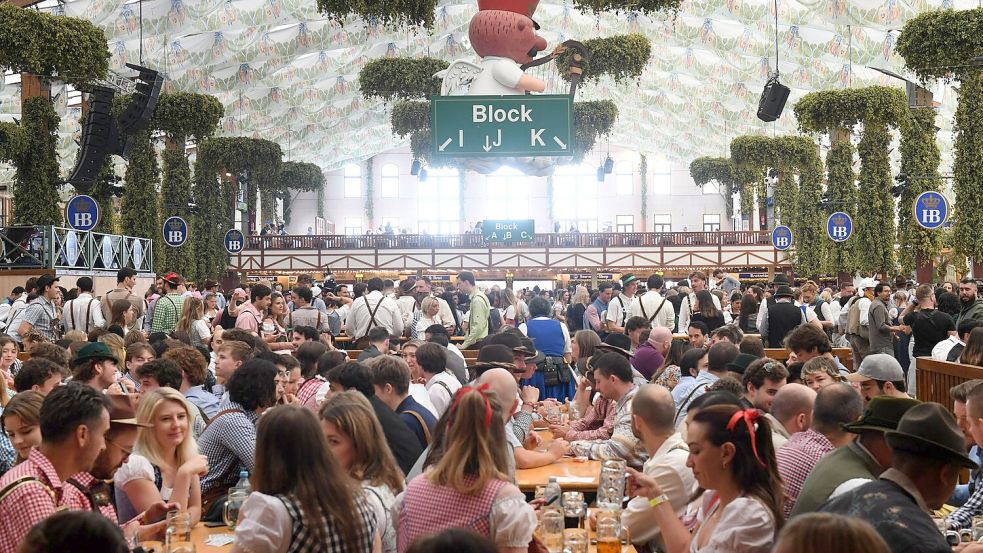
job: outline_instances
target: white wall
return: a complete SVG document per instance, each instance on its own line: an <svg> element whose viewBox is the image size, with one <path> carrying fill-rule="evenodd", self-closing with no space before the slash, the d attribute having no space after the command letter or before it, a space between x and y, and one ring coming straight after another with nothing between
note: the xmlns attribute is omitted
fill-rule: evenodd
<svg viewBox="0 0 983 553"><path fill-rule="evenodd" d="M420 232L420 222L437 218L453 221L453 230L459 233L472 228L476 222L488 219L536 219L536 232L552 232L546 178L515 176L496 178L468 171L464 198L464 221L460 217L454 202L446 202L450 207L439 208L440 200L420 191L436 188L434 174L440 170L431 169L428 181L422 182L410 174L412 157L407 149L374 156L374 215L371 228L376 229L390 217L398 220L397 232L404 227L410 233ZM639 172L640 157L636 152L612 150L611 155L616 164L616 174L607 175L605 183L596 182L596 167L600 162L596 154L586 161L588 175L580 177L564 175L572 169L559 169L554 178L554 206L563 201L562 196L578 195L578 186L597 196L576 209L578 216L596 221L597 230L602 232L609 226L616 231L617 215L633 215L634 232L653 231L654 214L671 214L671 231L702 231L704 213L720 215L721 230L733 230L733 221L727 219L724 199L718 194L705 193L690 179L688 166L673 166L670 173L669 194L657 193L656 184L660 179L655 173L666 166L652 155L648 155L648 216L644 229L641 220L641 176ZM325 218L335 223L338 235L345 233L346 219L357 219L363 232L370 227L365 212L365 172L363 163L362 198L345 198L344 169L326 174ZM308 227L314 225L316 194L304 193L294 201L288 232L305 235ZM382 198L383 167L393 163L399 172L398 198ZM631 195L618 195L618 170L631 169ZM446 179L457 188L457 177ZM555 213L557 220L563 219L560 213Z"/></svg>

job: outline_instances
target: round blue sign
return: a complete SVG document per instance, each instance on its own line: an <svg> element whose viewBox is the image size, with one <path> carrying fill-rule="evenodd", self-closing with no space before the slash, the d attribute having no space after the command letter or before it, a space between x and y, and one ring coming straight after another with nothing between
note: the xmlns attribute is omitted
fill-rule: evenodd
<svg viewBox="0 0 983 553"><path fill-rule="evenodd" d="M236 254L242 251L244 246L244 236L242 232L236 229L231 229L225 234L224 243L226 250L231 254Z"/></svg>
<svg viewBox="0 0 983 553"><path fill-rule="evenodd" d="M164 243L172 247L178 247L183 245L188 239L189 229L188 223L182 218L177 216L173 216L166 219L163 226L163 235Z"/></svg>
<svg viewBox="0 0 983 553"><path fill-rule="evenodd" d="M931 230L942 228L945 224L949 216L950 208L947 198L941 193L934 191L930 191L920 194L916 199L913 206L914 217L917 223L924 228Z"/></svg>
<svg viewBox="0 0 983 553"><path fill-rule="evenodd" d="M852 219L848 214L841 212L835 212L828 217L826 226L828 235L834 242L842 242L846 240L852 235L853 229L853 223Z"/></svg>
<svg viewBox="0 0 983 553"><path fill-rule="evenodd" d="M786 251L791 247L793 234L791 229L788 226L780 225L773 230L771 237L773 246L780 251Z"/></svg>
<svg viewBox="0 0 983 553"><path fill-rule="evenodd" d="M90 231L96 227L99 221L100 214L98 204L93 198L87 195L76 195L71 198L66 205L65 209L65 213L67 224L74 229L80 231Z"/></svg>

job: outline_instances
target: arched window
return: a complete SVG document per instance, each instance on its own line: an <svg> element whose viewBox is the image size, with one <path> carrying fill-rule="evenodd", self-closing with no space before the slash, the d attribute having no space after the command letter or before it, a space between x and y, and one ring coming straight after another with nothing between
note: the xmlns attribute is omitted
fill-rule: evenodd
<svg viewBox="0 0 983 553"><path fill-rule="evenodd" d="M486 176L485 193L485 202L483 220L507 220L530 219L529 200L529 191L533 184L534 177L527 176L517 169L510 167L503 167Z"/></svg>
<svg viewBox="0 0 983 553"><path fill-rule="evenodd" d="M360 198L362 195L362 182L361 178L362 170L360 165L354 164L345 165L344 172L344 198Z"/></svg>
<svg viewBox="0 0 983 553"><path fill-rule="evenodd" d="M395 164L389 163L382 166L382 175L380 185L381 198L398 198L399 194L399 173L398 168Z"/></svg>
<svg viewBox="0 0 983 553"><path fill-rule="evenodd" d="M627 161L621 161L616 166L616 172L615 176L616 180L617 195L622 196L628 196L632 195L634 188L634 169L632 163Z"/></svg>
<svg viewBox="0 0 983 553"><path fill-rule="evenodd" d="M671 166L669 162L665 160L656 160L650 165L653 167L652 184L653 195L669 195L671 192Z"/></svg>

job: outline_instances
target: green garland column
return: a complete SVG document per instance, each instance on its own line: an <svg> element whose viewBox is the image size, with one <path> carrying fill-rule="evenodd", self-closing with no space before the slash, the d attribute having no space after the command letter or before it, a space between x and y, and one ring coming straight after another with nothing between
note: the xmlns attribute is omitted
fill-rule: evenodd
<svg viewBox="0 0 983 553"><path fill-rule="evenodd" d="M159 258L162 242L160 211L160 197L158 193L158 187L160 179L160 171L156 152L151 142L151 130L143 129L133 135L133 144L125 174L125 186L122 198L121 217L122 231L125 235L144 238L154 239L155 260Z"/></svg>
<svg viewBox="0 0 983 553"><path fill-rule="evenodd" d="M941 190L941 181L939 177L940 151L937 143L935 126L936 114L933 108L911 109L911 120L901 127L902 137L900 145L901 161L901 173L908 176L908 184L900 200L898 225L899 262L905 274L918 269L917 282L929 282L934 280L933 260L941 251L944 232L939 230L928 230L918 225L913 216L912 207L916 198L923 192Z"/></svg>
<svg viewBox="0 0 983 553"><path fill-rule="evenodd" d="M50 100L42 97L25 99L21 123L26 139L26 147L17 155L14 163L16 170L13 194L13 223L24 225L63 225L63 219L57 187L60 180L56 151L57 131L60 120Z"/></svg>
<svg viewBox="0 0 983 553"><path fill-rule="evenodd" d="M641 232L648 232L647 218L648 210L648 169L647 156L643 154L640 157L640 164L639 168L641 180L640 194L641 194L640 208L641 222ZM732 202L728 201L728 217L732 216Z"/></svg>
<svg viewBox="0 0 983 553"><path fill-rule="evenodd" d="M853 170L853 158L855 149L849 139L849 134L843 129L837 129L830 135L842 138L832 138L833 142L827 154L826 163L828 179L827 190L829 199L837 203L827 210L826 216L837 211L847 213L855 221L857 217L857 207L858 191L856 185L856 176ZM853 274L860 268L857 262L857 240L853 238L844 242L829 242L826 272Z"/></svg>
<svg viewBox="0 0 983 553"><path fill-rule="evenodd" d="M983 73L976 71L962 80L960 90L960 96L955 119L955 154L953 166L955 199L953 236L955 248L958 253L969 257L973 263L973 275L978 277L980 265L983 261L983 241L980 237L979 223L983 217L983 119L980 115L983 111Z"/></svg>
<svg viewBox="0 0 983 553"><path fill-rule="evenodd" d="M214 171L210 171L196 164L194 187L194 193L200 213L195 217L192 226L192 241L194 256L193 262L195 269L192 274L195 279L215 278L223 276L228 267L228 253L224 247L224 235L232 226L227 215L226 196Z"/></svg>
<svg viewBox="0 0 983 553"><path fill-rule="evenodd" d="M365 181L365 190L364 209L367 220L367 230L374 228L374 173L374 157L370 157L366 162Z"/></svg>
<svg viewBox="0 0 983 553"><path fill-rule="evenodd" d="M811 152L800 165L798 198L794 205L795 214L792 227L794 236L795 264L800 273L806 275L816 275L822 272L828 250L828 237L825 237L825 218L819 208L822 192L823 167L816 146L811 144Z"/></svg>
<svg viewBox="0 0 983 553"><path fill-rule="evenodd" d="M862 245L864 252L859 261L859 266L862 271L889 275L895 271L894 243L896 234L895 219L895 205L891 190L893 182L888 154L891 138L886 124L878 122L867 122L857 148L862 163L859 178L859 199L854 231L857 242Z"/></svg>
<svg viewBox="0 0 983 553"><path fill-rule="evenodd" d="M94 185L89 193L96 201L99 207L100 219L94 230L101 233L118 234L119 230L119 215L114 206L113 189L113 181L115 177L115 170L111 156L107 156Z"/></svg>
<svg viewBox="0 0 983 553"><path fill-rule="evenodd" d="M176 146L168 146L163 153L163 178L161 192L162 200L165 204L162 211L165 217L175 215L180 216L191 224L192 215L188 210L170 206L185 206L193 199L191 187L191 173L189 163L182 143ZM192 249L192 244L197 238L192 234L185 244L176 248L165 245L161 242L160 250L162 254L159 273L173 271L188 277L194 270L194 255Z"/></svg>

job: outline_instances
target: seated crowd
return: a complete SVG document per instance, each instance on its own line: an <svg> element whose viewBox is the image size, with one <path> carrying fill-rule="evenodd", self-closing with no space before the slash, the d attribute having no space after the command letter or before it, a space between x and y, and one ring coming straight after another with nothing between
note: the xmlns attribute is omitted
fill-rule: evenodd
<svg viewBox="0 0 983 553"><path fill-rule="evenodd" d="M434 296L428 280L412 280L395 287L375 278L352 298L331 293L326 303L305 278L286 297L262 283L225 297L206 281L204 297L171 272L148 301L132 293L135 274L123 269L117 289L96 298L91 279L82 277L63 306L56 279L46 275L27 283L33 297L11 315L0 309L8 329L0 343L0 551L128 551L131 543L162 538L170 510L187 511L191 524L222 521L227 494L246 470L252 490L240 511L231 551L255 553L297 551L416 553L462 551L513 553L542 549L536 533L541 505L517 487L517 471L552 465L569 456L625 461L629 477L622 521L638 551L686 552L953 551L943 531L970 528L983 511L979 445L983 439L983 379L952 387L953 413L938 403L920 402L907 394L908 370L892 352L854 349L852 369L833 353L840 329L828 307L813 304L818 290L809 282L796 291L779 281L756 303L753 292L731 296L754 311L728 305L726 275L717 275L717 288L699 271L670 298L661 277L653 274L643 295L632 275L600 288L593 303L578 290L569 305L536 294L527 302L495 290L481 291L468 271L458 277L460 295ZM910 311L932 317L933 306L918 287ZM766 356L765 344L787 348L787 364ZM332 314L342 321L352 342L337 342ZM922 322L900 313L919 339ZM938 341L962 344L943 328ZM448 339L461 334L466 356ZM975 349L971 328L962 355ZM945 504L956 508L944 517L933 517ZM933 356L931 349L916 341L914 351ZM969 483L958 484L963 469L971 469ZM970 544L961 551L983 552L983 544ZM680 327L689 338L673 339Z"/></svg>

